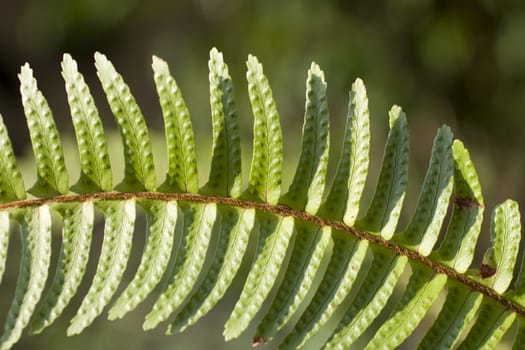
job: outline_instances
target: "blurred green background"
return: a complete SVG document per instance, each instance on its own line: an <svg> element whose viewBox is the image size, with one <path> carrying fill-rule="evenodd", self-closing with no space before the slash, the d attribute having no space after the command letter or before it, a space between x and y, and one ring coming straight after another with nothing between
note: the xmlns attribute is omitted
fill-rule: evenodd
<svg viewBox="0 0 525 350"><path fill-rule="evenodd" d="M0 16L0 109L19 157L31 154L18 89L17 73L24 62L29 62L53 111L62 135L73 135L60 69L61 55L68 51L76 59L94 94L106 129L114 129L115 125L94 72L93 52L104 52L124 77L142 107L148 126L162 134L162 122L150 68L152 53L168 61L191 111L203 167L199 170L204 183L207 174L206 161L209 157L211 128L208 103L207 59L209 49L215 46L224 53L233 78L246 161L250 159L252 118L245 83L245 61L249 52L258 56L271 83L285 132L286 180L292 177L300 146L306 72L313 59L323 68L327 79L332 129L331 155L337 159L346 112L348 92L354 79L361 76L368 89L372 122L372 170L379 167L387 129L387 112L393 103L401 105L408 115L412 143L410 182L401 228L411 215L426 168L435 131L442 124L450 124L456 137L465 142L478 169L488 210L509 196L525 204L525 163L522 156L525 138L525 1L472 1L390 0L385 1L211 0L176 1L160 0L23 0L2 2ZM141 322L148 305L119 322L108 322L102 317L80 336L65 338L65 328L74 308L68 308L66 316L42 335L23 338L16 349L246 349L251 333L239 341L225 344L222 340L222 326L236 296L231 292L219 309L180 337L165 337L162 330L146 333L141 332ZM5 315L16 280L18 243L13 239L7 273L0 291L0 314ZM377 173L369 175L368 196L373 189ZM480 241L483 247L488 243L486 224ZM136 266L141 249L137 248L130 266ZM97 260L90 262L91 276ZM411 349L414 343L406 342L404 348ZM31 182L25 173L26 186Z"/></svg>

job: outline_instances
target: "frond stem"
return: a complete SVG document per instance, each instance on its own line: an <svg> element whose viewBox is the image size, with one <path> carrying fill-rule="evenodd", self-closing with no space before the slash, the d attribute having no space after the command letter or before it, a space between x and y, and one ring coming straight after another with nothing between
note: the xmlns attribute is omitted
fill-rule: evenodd
<svg viewBox="0 0 525 350"><path fill-rule="evenodd" d="M281 216L289 216L297 219L316 224L322 227L326 226L350 234L359 240L367 240L373 243L391 250L397 254L405 256L428 267L437 273L444 274L467 286L472 290L480 293L496 301L506 309L525 317L525 308L508 299L491 288L464 274L459 273L451 268L437 263L425 256L381 237L346 225L342 222L326 219L300 211L295 210L283 205L272 205L267 203L251 201L228 197L205 196L193 193L175 193L141 192L134 193L120 192L101 192L99 193L75 195L77 194L62 195L46 198L20 200L0 204L0 211L4 210L31 207L36 207L46 204L74 202L83 202L93 200L124 200L136 198L170 201L184 201L222 204L247 209L253 209Z"/></svg>

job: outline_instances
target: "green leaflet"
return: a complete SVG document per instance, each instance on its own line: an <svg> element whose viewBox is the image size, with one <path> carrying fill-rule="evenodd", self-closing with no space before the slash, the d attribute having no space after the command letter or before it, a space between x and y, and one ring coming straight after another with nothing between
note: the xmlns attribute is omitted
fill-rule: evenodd
<svg viewBox="0 0 525 350"><path fill-rule="evenodd" d="M174 241L172 245L172 249L169 260L162 278L158 285L155 289L160 293L168 288L171 283L173 278L179 270L184 260L186 246L188 239L188 227L190 226L194 216L192 211L187 208L187 212L183 211L184 206L182 202L177 202L177 219L175 224ZM191 217L185 219L185 214L191 215Z"/></svg>
<svg viewBox="0 0 525 350"><path fill-rule="evenodd" d="M319 281L314 285L315 276L322 275L324 270L331 255L330 253L332 246L331 235L331 231L329 227L322 228L316 225L299 221L296 225L296 229L297 233L295 238L294 245L285 275L280 285L277 293L268 312L258 326L257 333L254 337L253 343L256 344L270 340L275 334L275 333L283 328L297 312L301 305L308 300L308 295L313 293L317 289Z"/></svg>
<svg viewBox="0 0 525 350"><path fill-rule="evenodd" d="M348 295L361 268L368 249L368 241L358 241L340 232L334 232L334 245L333 252L328 269L321 282L317 292L290 334L283 340L283 347L287 348L289 347L302 348L312 336L316 334L322 326L326 324L336 311L338 307Z"/></svg>
<svg viewBox="0 0 525 350"><path fill-rule="evenodd" d="M449 266L461 273L465 272L470 265L472 261L476 243L480 232L484 209L483 204L483 199L477 173L472 163L468 152L460 141L455 140L452 146L455 166L454 185L454 205L452 215L445 238L438 249L433 253L438 261L445 265Z"/></svg>
<svg viewBox="0 0 525 350"><path fill-rule="evenodd" d="M389 113L389 119L390 129L384 152L383 161L374 196L366 215L356 223L356 226L366 231L378 234L385 239L391 239L396 229L398 222L405 195L408 178L409 146L409 135L406 117L399 106L393 106Z"/></svg>
<svg viewBox="0 0 525 350"><path fill-rule="evenodd" d="M19 76L22 100L35 156L37 171L37 181L29 191L32 194L39 197L48 197L69 192L69 181L67 172L65 167L63 151L52 113L44 97L37 87L37 83L33 76L32 70L27 63L21 69Z"/></svg>
<svg viewBox="0 0 525 350"><path fill-rule="evenodd" d="M189 295L198 279L204 264L217 212L215 204L193 204L181 206L184 217L184 233L186 241L185 253L181 255L177 262L179 269L176 274L172 277L169 285L162 293L155 303L152 309L146 316L143 326L143 330L149 330L154 328L161 322L165 321L185 300Z"/></svg>
<svg viewBox="0 0 525 350"><path fill-rule="evenodd" d="M231 284L241 265L242 259L246 251L248 245L250 233L254 225L255 213L254 209L248 209L238 210L223 206L219 206L219 212L221 216L221 227L218 247L213 261L207 275L202 284L168 329L168 333L181 332L189 326L194 324L211 310L223 296Z"/></svg>
<svg viewBox="0 0 525 350"><path fill-rule="evenodd" d="M112 320L123 317L126 313L135 309L150 293L160 281L165 271L169 261L173 247L174 239L175 226L177 218L177 203L173 201L171 202L145 200L140 203L144 208L146 212L148 226L147 233L147 242L145 246L141 261L134 278L125 289L109 311L108 319Z"/></svg>
<svg viewBox="0 0 525 350"><path fill-rule="evenodd" d="M505 309L500 305L496 303L491 299L485 298L482 303L478 317L474 325L465 339L458 348L458 350L464 350L477 349L484 350L495 349L497 345L513 323L516 317L516 314Z"/></svg>
<svg viewBox="0 0 525 350"><path fill-rule="evenodd" d="M209 69L210 93L210 101L213 129L213 137L211 169L208 184L203 188L203 193L216 195L236 197L240 195L242 178L241 169L240 140L234 103L233 88L227 65L224 63L222 54L215 48L210 51Z"/></svg>
<svg viewBox="0 0 525 350"><path fill-rule="evenodd" d="M382 310L388 301L393 291L398 280L405 268L408 259L404 256L393 256L391 252L381 247L372 246L371 249L373 256L372 264L363 283L360 287L349 308L338 325L336 330L327 343L324 348L343 350L349 348L361 334L363 334Z"/></svg>
<svg viewBox="0 0 525 350"><path fill-rule="evenodd" d="M398 235L394 238L397 243L404 245L426 257L431 251L437 239L442 223L447 211L448 204L452 190L453 184L453 160L451 147L452 143L452 134L449 128L445 126L440 128L435 138L429 165L418 201L415 214L405 231Z"/></svg>
<svg viewBox="0 0 525 350"><path fill-rule="evenodd" d="M153 160L152 147L147 128L141 111L130 91L129 87L125 83L112 64L104 55L97 52L95 55L95 65L97 69L97 74L104 90L109 104L119 127L122 138L124 148L125 168L125 175L123 180L116 188L121 191L138 192L145 190L154 190L156 186L155 170Z"/></svg>
<svg viewBox="0 0 525 350"><path fill-rule="evenodd" d="M9 243L10 230L9 213L5 211L0 211L0 285L2 280L2 279L5 268Z"/></svg>
<svg viewBox="0 0 525 350"><path fill-rule="evenodd" d="M79 193L92 193L102 191L110 191L112 188L112 175L107 145L102 124L96 107L88 86L85 82L83 77L78 71L77 64L70 55L65 54L62 63L62 75L64 79L73 123L75 130L78 146L80 160L81 172L78 182L71 188Z"/></svg>
<svg viewBox="0 0 525 350"><path fill-rule="evenodd" d="M261 212L256 214L256 218L259 223L259 242L255 260L251 268L240 296L226 324L223 334L226 340L230 340L239 336L249 325L251 321L262 306L274 285L281 269L286 268L285 259L288 246L293 232L294 224L293 218L289 217L277 217Z"/></svg>
<svg viewBox="0 0 525 350"><path fill-rule="evenodd" d="M20 219L22 227L21 237L22 239L22 255L20 269L16 288L14 298L9 309L4 326L4 331L0 339L0 350L10 349L18 340L29 321L44 288L50 262L51 248L51 218L49 208L46 204L37 208L24 210Z"/></svg>
<svg viewBox="0 0 525 350"><path fill-rule="evenodd" d="M165 133L167 145L168 159L168 169L165 181L158 189L165 192L197 192L199 186L198 182L197 163L195 151L195 144L193 130L189 112L179 89L173 77L171 75L167 63L154 55L152 65L156 87L162 109L165 127Z"/></svg>
<svg viewBox="0 0 525 350"><path fill-rule="evenodd" d="M321 204L325 187L329 148L329 119L326 92L326 84L323 72L317 64L312 63L311 67L308 72L308 77L306 83L306 101L302 140L301 154L294 178L289 190L283 197L281 201L295 209L315 214Z"/></svg>
<svg viewBox="0 0 525 350"><path fill-rule="evenodd" d="M401 299L392 312L391 317L385 322L381 326L365 349L369 350L374 349L394 349L404 341L413 331L428 311L445 285L448 276L442 274L436 274L430 269L417 263L411 263L412 275Z"/></svg>
<svg viewBox="0 0 525 350"><path fill-rule="evenodd" d="M94 320L103 310L115 292L122 278L130 253L135 220L135 200L127 200L125 201L112 201L98 202L97 205L103 212L106 219L104 231L104 239L96 272L91 285L67 331L68 336L80 333L83 329L90 325Z"/></svg>
<svg viewBox="0 0 525 350"><path fill-rule="evenodd" d="M250 172L248 193L263 201L273 205L277 204L281 193L283 153L283 143L280 119L267 78L264 75L262 66L254 56L250 55L247 62L248 71L247 72L248 90L254 118L254 128L253 155Z"/></svg>
<svg viewBox="0 0 525 350"><path fill-rule="evenodd" d="M459 338L474 318L483 298L481 294L473 292L469 289L452 279L447 280L448 286L447 298L436 320L419 345L417 349L452 349L457 343Z"/></svg>
<svg viewBox="0 0 525 350"><path fill-rule="evenodd" d="M88 261L90 249L94 217L93 202L87 201L81 204L60 204L55 208L61 216L63 220L62 239L62 245L54 279L48 292L41 304L31 325L31 333L35 334L39 333L53 322L59 316L75 294L83 278Z"/></svg>
<svg viewBox="0 0 525 350"><path fill-rule="evenodd" d="M346 218L345 223L351 227L359 212L359 204L366 179L369 156L370 141L369 126L368 100L365 87L361 79L356 79L349 94L349 99L348 112L346 120L345 134L338 169L327 198L320 211L321 215L330 219L339 220Z"/></svg>
<svg viewBox="0 0 525 350"><path fill-rule="evenodd" d="M491 239L492 245L486 252L483 259L482 269L490 270L489 276L484 276L483 270L480 272L481 282L488 285L500 294L506 291L512 280L521 238L521 226L519 209L517 203L508 199L507 201L495 207L492 215L491 228Z"/></svg>
<svg viewBox="0 0 525 350"><path fill-rule="evenodd" d="M355 83L356 95L352 96L355 101L356 124L352 124L352 155L351 159L352 163L350 166L350 174L348 178L348 198L346 202L346 208L343 218L343 222L349 226L354 224L358 214L360 201L366 178L369 161L370 135L369 126L369 121L368 102L363 82L358 79Z"/></svg>
<svg viewBox="0 0 525 350"><path fill-rule="evenodd" d="M1 113L0 116L0 145L2 145L2 152L0 152L0 202L7 202L19 199L25 199L26 197L25 188L23 180L19 170L18 170L11 141L9 137Z"/></svg>

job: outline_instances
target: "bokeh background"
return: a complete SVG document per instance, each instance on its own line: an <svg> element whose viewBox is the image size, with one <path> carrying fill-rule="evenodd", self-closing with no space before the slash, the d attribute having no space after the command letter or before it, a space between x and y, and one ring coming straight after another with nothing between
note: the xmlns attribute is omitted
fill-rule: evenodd
<svg viewBox="0 0 525 350"><path fill-rule="evenodd" d="M331 155L337 159L347 107L348 92L355 77L364 79L369 94L372 129L372 168L367 189L369 197L375 182L387 130L387 110L394 104L400 104L408 115L412 147L409 191L401 225L405 224L412 213L428 160L435 131L442 124L450 125L456 137L465 142L477 167L484 190L487 215L493 206L510 196L525 204L525 161L522 154L525 143L525 2L516 0L444 1L420 0L356 1L332 0L323 1L275 0L244 1L238 0L111 0L3 0L0 9L0 109L23 168L27 162L29 169L24 174L27 186L31 184L29 137L19 97L17 74L22 63L30 62L43 92L52 108L67 149L73 150L72 129L60 69L61 55L66 52L73 54L90 85L106 128L114 131L115 125L95 74L92 54L99 50L109 57L131 87L152 130L162 135L162 121L150 68L152 53L167 60L191 111L202 164L200 172L204 184L209 159L211 130L208 102L207 62L209 49L215 46L224 53L234 82L245 159L249 160L251 152L252 122L245 81L245 61L249 53L255 54L265 66L281 116L285 135L286 179L291 179L300 148L300 137L304 107L304 88L307 69L313 59L323 68L327 79L332 129ZM162 329L143 334L140 324L149 304L121 321L110 322L101 317L80 336L65 338L65 328L74 308L70 307L61 321L40 336L24 337L16 349L246 349L250 334L236 342L224 343L220 333L240 286L235 287L218 309L197 326L177 337L164 337ZM17 241L13 239L7 273L0 291L0 316L8 308L17 273ZM480 245L488 243L488 224L485 223ZM93 274L97 259L92 259L88 273ZM139 248L130 265L138 263ZM413 343L407 342L403 348L413 348Z"/></svg>

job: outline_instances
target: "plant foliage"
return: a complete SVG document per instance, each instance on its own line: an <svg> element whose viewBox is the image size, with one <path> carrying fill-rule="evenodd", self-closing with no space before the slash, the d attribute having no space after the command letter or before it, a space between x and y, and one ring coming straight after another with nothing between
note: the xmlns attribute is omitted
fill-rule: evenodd
<svg viewBox="0 0 525 350"><path fill-rule="evenodd" d="M157 187L151 142L143 115L129 88L107 58L95 53L96 70L124 143L124 179L115 187L104 130L89 89L71 56L64 55L62 70L78 145L81 169L79 180L71 187L58 132L52 114L27 64L20 69L21 95L36 161L37 182L26 192L4 124L0 124L0 278L4 271L12 225L19 225L23 245L18 282L0 341L0 350L12 348L27 327L30 333L39 333L59 317L77 291L89 261L95 209L103 215L105 224L102 249L91 285L66 333L77 334L90 325L114 299L107 318L120 319L158 289L159 293L142 326L147 331L168 320L168 333L179 333L207 314L225 294L239 270L250 240L258 233L256 252L239 297L223 330L226 341L240 336L256 318L259 322L252 340L254 346L271 341L279 331L283 336L280 348L302 348L325 326L336 323L331 336L323 341L325 349L347 349L372 326L373 321L392 303L390 298L405 269L411 273L400 300L368 341L366 349L395 348L411 335L441 294L446 301L419 345L419 349L493 349L514 322L518 325L513 349L525 349L525 267L514 278L521 234L518 204L509 200L497 206L491 215L491 244L479 269L471 266L484 212L483 198L475 169L466 150L445 125L437 131L428 168L413 217L405 229L397 228L407 185L409 140L406 116L398 105L389 110L389 132L375 192L367 211L361 213L362 195L368 172L370 140L368 102L364 83L357 78L350 92L345 134L338 166L330 186L327 177L329 158L329 119L324 72L313 62L306 81L306 102L301 153L293 181L287 192L282 194L283 140L279 115L263 67L253 55L247 61L248 90L254 117L253 157L247 186L242 185L240 137L230 75L221 53L212 48L209 63L210 98L213 133L210 180L199 188L194 137L189 112L166 62L154 56L152 67L165 125L168 165L164 181ZM140 263L132 281L116 296L131 250L137 205L143 208L147 218L146 239ZM53 220L62 222L62 245L52 281L46 283L49 274ZM444 220L450 207L451 213L446 230Z"/></svg>

